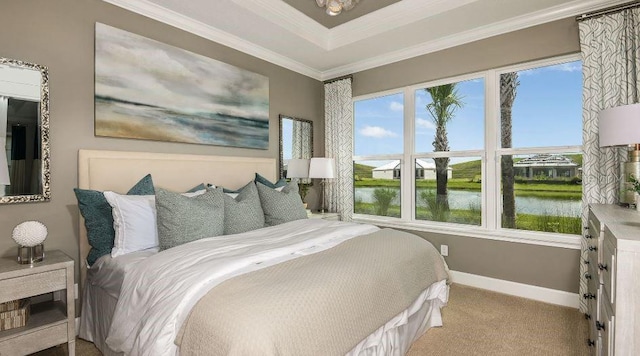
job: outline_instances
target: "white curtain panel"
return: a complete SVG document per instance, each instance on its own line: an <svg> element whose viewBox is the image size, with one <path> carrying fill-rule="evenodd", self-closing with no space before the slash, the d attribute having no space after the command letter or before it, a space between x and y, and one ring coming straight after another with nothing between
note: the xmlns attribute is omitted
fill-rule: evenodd
<svg viewBox="0 0 640 356"><path fill-rule="evenodd" d="M352 160L353 154L352 142L353 138L353 112L351 78L347 78L325 84L325 157L335 159L336 169L336 179L328 179L324 191L328 211L340 213L343 221L351 221L353 213L353 164Z"/></svg>
<svg viewBox="0 0 640 356"><path fill-rule="evenodd" d="M640 8L633 8L579 22L579 28L583 67L583 196L582 201L583 209L582 218L583 226L587 226L588 203L614 204L618 202L620 182L620 163L627 159L627 148L600 148L598 142L598 114L601 110L621 105L630 104L638 102L640 60L639 56L640 30ZM587 241L583 238L581 242L582 248L580 267L580 310L586 313L588 301L581 297L587 292L587 281L585 277L587 266L582 262L587 259Z"/></svg>

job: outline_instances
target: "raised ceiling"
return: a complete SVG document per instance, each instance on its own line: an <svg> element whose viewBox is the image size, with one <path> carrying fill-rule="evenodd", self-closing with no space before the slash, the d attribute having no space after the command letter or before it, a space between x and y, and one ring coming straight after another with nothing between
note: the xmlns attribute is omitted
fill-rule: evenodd
<svg viewBox="0 0 640 356"><path fill-rule="evenodd" d="M313 0L103 0L113 4L155 19L319 80L325 80L505 33L627 2L628 0L404 0L363 0L353 9L336 16L337 21L347 21L338 25L313 18L324 15ZM387 4L379 8L369 3Z"/></svg>
<svg viewBox="0 0 640 356"><path fill-rule="evenodd" d="M362 0L352 9L348 11L344 11L340 14L336 16L328 16L325 11L325 8L318 7L315 0L283 0L283 1L325 27L332 28L370 13L397 2L401 0Z"/></svg>

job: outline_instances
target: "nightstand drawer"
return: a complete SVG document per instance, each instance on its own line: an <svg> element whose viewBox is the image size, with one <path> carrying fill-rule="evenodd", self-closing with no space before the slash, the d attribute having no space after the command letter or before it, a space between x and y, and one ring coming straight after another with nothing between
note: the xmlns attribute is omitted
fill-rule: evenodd
<svg viewBox="0 0 640 356"><path fill-rule="evenodd" d="M67 336L68 327L66 322L57 325L41 328L30 333L19 336L21 337L10 338L0 343L0 356L26 355L42 350L42 345L47 345L52 346L68 342L68 334Z"/></svg>
<svg viewBox="0 0 640 356"><path fill-rule="evenodd" d="M24 298L59 290L66 289L67 285L66 278L66 269L58 269L34 274L26 276L5 279L0 281L0 302Z"/></svg>

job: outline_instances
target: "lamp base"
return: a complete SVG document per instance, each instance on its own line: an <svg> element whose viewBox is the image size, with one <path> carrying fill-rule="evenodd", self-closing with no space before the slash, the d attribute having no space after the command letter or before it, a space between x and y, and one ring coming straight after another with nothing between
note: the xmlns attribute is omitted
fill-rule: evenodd
<svg viewBox="0 0 640 356"><path fill-rule="evenodd" d="M640 150L630 150L628 153L628 160L621 164L620 191L619 198L619 202L624 205L636 205L635 193L629 180L629 176L632 175L637 178L640 178Z"/></svg>
<svg viewBox="0 0 640 356"><path fill-rule="evenodd" d="M18 253L17 260L19 264L31 264L43 261L44 257L44 244L40 244L35 246L30 247L26 246L18 246Z"/></svg>

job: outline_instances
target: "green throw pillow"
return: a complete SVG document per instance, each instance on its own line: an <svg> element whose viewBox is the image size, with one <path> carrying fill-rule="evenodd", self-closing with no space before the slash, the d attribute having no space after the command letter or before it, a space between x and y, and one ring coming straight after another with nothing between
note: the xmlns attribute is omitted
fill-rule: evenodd
<svg viewBox="0 0 640 356"><path fill-rule="evenodd" d="M245 232L261 228L265 225L264 215L255 183L252 181L237 191L230 191L224 190L224 233L225 235ZM237 196L228 195L232 194Z"/></svg>
<svg viewBox="0 0 640 356"><path fill-rule="evenodd" d="M261 204L264 214L266 226L273 226L292 221L307 218L307 214L298 191L298 184L294 181L286 185L281 191L271 188L260 183L256 184Z"/></svg>
<svg viewBox="0 0 640 356"><path fill-rule="evenodd" d="M260 183L268 187L272 188L276 188L283 187L287 185L287 182L285 178L282 178L275 183L273 183L258 173L255 173L255 180L254 178L255 183Z"/></svg>
<svg viewBox="0 0 640 356"><path fill-rule="evenodd" d="M204 194L193 197L189 197L162 189L157 189L156 196L156 211L158 235L160 250L164 250L206 237L218 236L224 234L224 202L222 189L209 189Z"/></svg>
<svg viewBox="0 0 640 356"><path fill-rule="evenodd" d="M74 191L77 199L80 212L84 219L87 232L87 237L91 248L87 257L87 261L90 267L100 257L107 254L110 254L114 244L115 232L113 226L113 222L112 209L104 196L103 192L92 190L75 188ZM154 187L151 175L146 175L128 191L127 195L154 195Z"/></svg>

